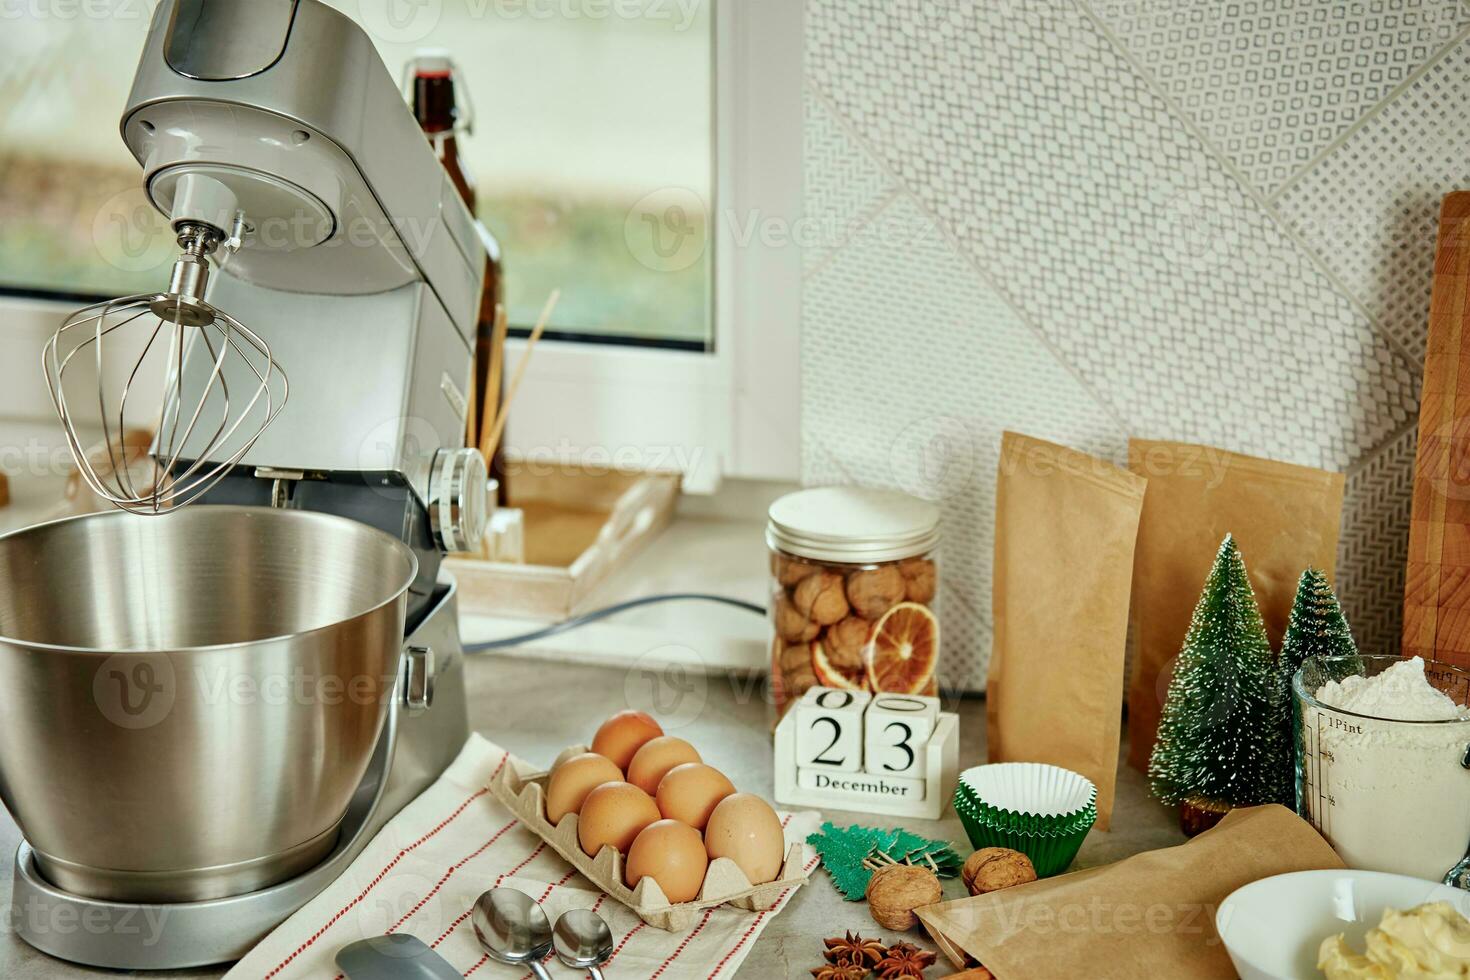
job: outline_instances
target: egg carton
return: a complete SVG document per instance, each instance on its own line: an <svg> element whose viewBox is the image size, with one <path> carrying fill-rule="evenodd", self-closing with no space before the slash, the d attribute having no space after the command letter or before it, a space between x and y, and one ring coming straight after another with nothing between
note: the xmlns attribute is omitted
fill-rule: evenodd
<svg viewBox="0 0 1470 980"><path fill-rule="evenodd" d="M741 869L729 858L718 858L709 863L698 899L682 903L670 903L655 880L645 876L632 890L624 884L624 855L608 844L594 857L588 858L578 840L578 815L569 813L553 826L545 816L545 793L550 771L540 772L513 756L491 783L490 793L530 829L601 890L628 907L652 927L679 933L690 928L703 910L726 904L755 913L773 908L787 890L806 884L804 844L792 843L776 880L753 887ZM556 761L589 751L585 746L567 749Z"/></svg>

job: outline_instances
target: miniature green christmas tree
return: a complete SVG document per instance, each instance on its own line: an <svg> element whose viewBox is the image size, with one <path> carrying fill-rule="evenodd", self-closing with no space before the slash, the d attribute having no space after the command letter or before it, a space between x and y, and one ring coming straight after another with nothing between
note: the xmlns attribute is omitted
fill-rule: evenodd
<svg viewBox="0 0 1470 980"><path fill-rule="evenodd" d="M1275 753L1282 763L1278 770L1278 785L1276 800L1289 807L1296 807L1295 784L1292 679L1308 657L1339 657L1348 658L1334 674L1344 676L1361 672L1362 667L1351 631L1325 573L1315 568L1307 568L1301 575L1276 669L1273 711L1276 718Z"/></svg>
<svg viewBox="0 0 1470 980"><path fill-rule="evenodd" d="M1155 796L1166 802L1210 813L1222 813L1229 808L1276 801L1277 747L1273 724L1274 658L1242 557L1231 535L1225 536L1194 612L1170 685L1149 770Z"/></svg>

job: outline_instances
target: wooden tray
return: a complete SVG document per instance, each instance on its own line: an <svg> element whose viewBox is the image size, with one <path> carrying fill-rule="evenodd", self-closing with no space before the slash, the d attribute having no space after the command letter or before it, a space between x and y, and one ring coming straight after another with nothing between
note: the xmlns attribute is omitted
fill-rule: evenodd
<svg viewBox="0 0 1470 980"><path fill-rule="evenodd" d="M617 471L588 472L574 467L511 465L507 481L512 493L509 505L524 512L525 564L488 561L465 555L453 556L445 563L458 580L461 609L468 612L556 620L570 616L583 600L652 540L671 521L681 479L678 474Z"/></svg>
<svg viewBox="0 0 1470 980"><path fill-rule="evenodd" d="M804 844L792 844L776 881L753 887L739 867L728 858L718 858L709 864L699 897L691 902L671 904L653 879L645 876L634 890L625 886L623 868L624 856L611 846L604 846L594 858L589 858L578 843L577 814L568 814L554 826L545 817L544 794L550 772L538 772L513 756L489 787L492 795L515 814L523 823L604 892L633 910L644 921L658 929L681 932L691 927L702 910L726 904L748 911L766 911L775 905L786 890L806 884ZM589 751L586 746L567 749L556 761Z"/></svg>

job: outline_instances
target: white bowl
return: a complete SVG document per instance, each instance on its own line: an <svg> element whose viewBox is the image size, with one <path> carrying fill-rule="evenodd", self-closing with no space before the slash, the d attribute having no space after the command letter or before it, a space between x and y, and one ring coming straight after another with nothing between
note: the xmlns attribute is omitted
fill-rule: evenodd
<svg viewBox="0 0 1470 980"><path fill-rule="evenodd" d="M1345 870L1296 872L1274 876L1245 885L1229 895L1217 910L1216 927L1242 980L1310 980L1323 976L1316 966L1321 940L1343 932L1352 948L1362 951L1365 933L1377 926L1385 909L1405 910L1428 902L1449 901L1460 912L1470 917L1470 893L1426 880L1382 872Z"/></svg>

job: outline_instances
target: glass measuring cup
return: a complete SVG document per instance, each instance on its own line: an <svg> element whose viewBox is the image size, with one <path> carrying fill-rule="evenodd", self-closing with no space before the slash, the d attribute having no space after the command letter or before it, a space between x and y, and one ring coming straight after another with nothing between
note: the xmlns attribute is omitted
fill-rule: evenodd
<svg viewBox="0 0 1470 980"><path fill-rule="evenodd" d="M1297 807L1351 868L1391 872L1437 881L1453 877L1470 844L1470 774L1466 765L1470 742L1470 719L1407 721L1362 714L1338 708L1316 698L1325 683L1355 675L1374 676L1405 660L1395 656L1309 658L1293 679ZM1428 683L1463 707L1470 703L1470 672L1433 660L1424 665Z"/></svg>

